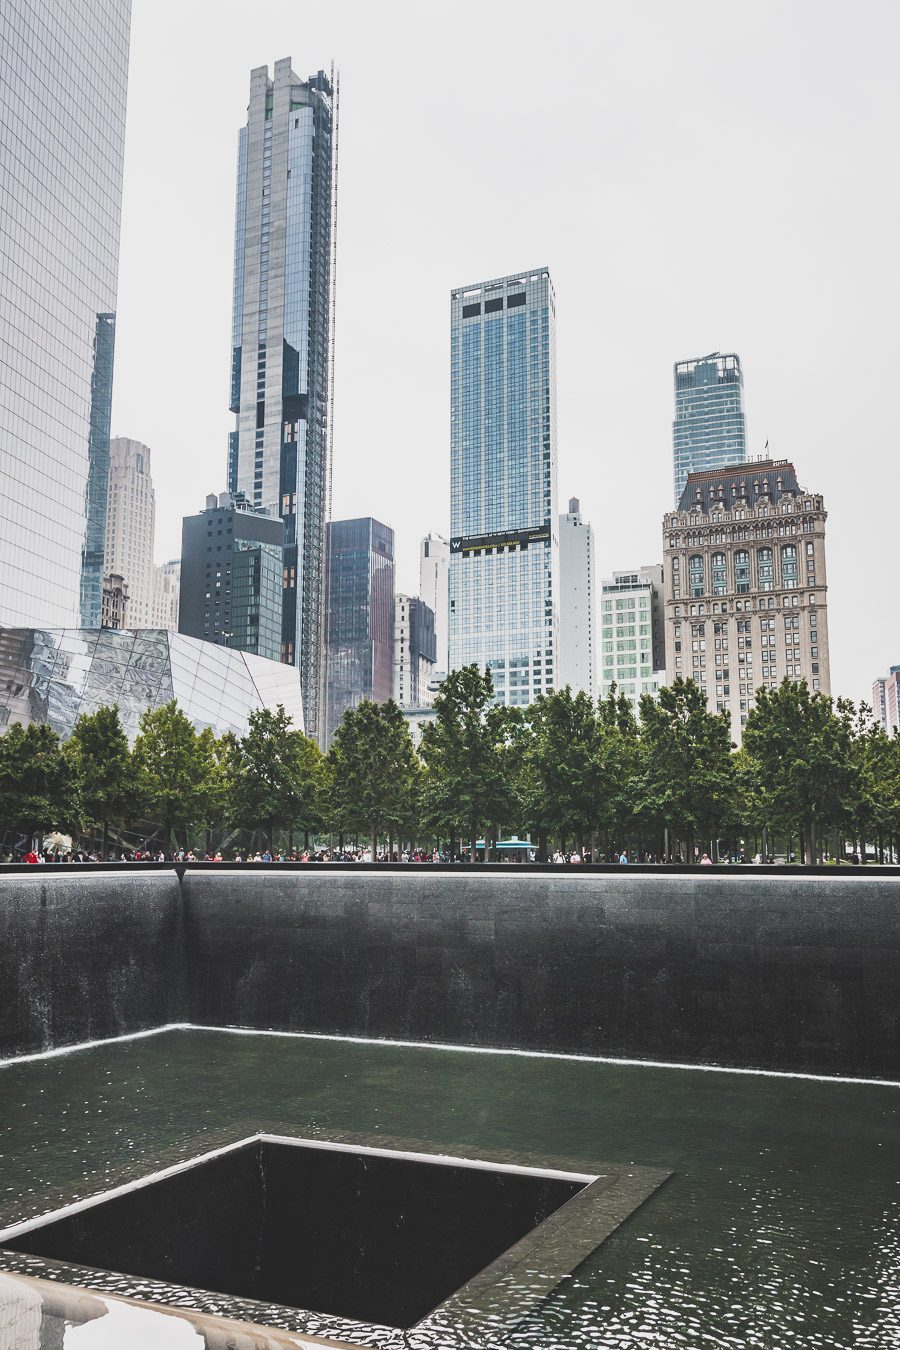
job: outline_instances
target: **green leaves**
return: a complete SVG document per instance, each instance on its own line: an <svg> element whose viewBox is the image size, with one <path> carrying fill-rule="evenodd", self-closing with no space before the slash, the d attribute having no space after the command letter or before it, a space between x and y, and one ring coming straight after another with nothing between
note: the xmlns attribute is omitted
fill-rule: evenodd
<svg viewBox="0 0 900 1350"><path fill-rule="evenodd" d="M379 834L396 830L407 824L414 813L419 774L415 754L405 720L394 700L379 704L366 700L346 712L335 733L328 757L331 817L338 830L363 829L369 834L374 859Z"/></svg>
<svg viewBox="0 0 900 1350"><path fill-rule="evenodd" d="M313 829L321 822L325 779L324 758L316 745L292 724L282 705L278 705L275 711L261 707L250 714L248 732L235 747L226 772L230 778L230 813L235 823L249 828L264 827L268 834L270 847L274 847L274 830L294 827Z"/></svg>
<svg viewBox="0 0 900 1350"><path fill-rule="evenodd" d="M19 838L24 835L30 843L32 835L54 829L70 833L81 827L81 794L75 761L63 751L56 733L49 725L33 723L26 727L17 723L12 725L0 740L0 821Z"/></svg>
<svg viewBox="0 0 900 1350"><path fill-rule="evenodd" d="M117 706L100 708L92 714L81 714L64 748L66 756L70 759L80 784L84 813L88 823L102 826L104 853L106 842L106 832L109 825L121 825L126 821L134 805L135 780L128 740L121 723Z"/></svg>
<svg viewBox="0 0 900 1350"><path fill-rule="evenodd" d="M451 833L460 828L468 837L474 858L474 845L478 835L492 824L508 822L518 814L516 750L521 726L521 715L516 709L494 705L491 674L473 665L452 672L444 681L435 700L436 719L424 730L420 751L426 766L424 797L426 816L438 830L445 828Z"/></svg>
<svg viewBox="0 0 900 1350"><path fill-rule="evenodd" d="M805 683L784 679L778 689L758 689L754 708L749 715L744 733L744 749L756 763L764 813L771 821L795 828L805 836L807 857L815 856L817 831L838 824L847 817L856 768L852 751L853 732L846 711L838 713L831 699L819 692L811 693Z"/></svg>

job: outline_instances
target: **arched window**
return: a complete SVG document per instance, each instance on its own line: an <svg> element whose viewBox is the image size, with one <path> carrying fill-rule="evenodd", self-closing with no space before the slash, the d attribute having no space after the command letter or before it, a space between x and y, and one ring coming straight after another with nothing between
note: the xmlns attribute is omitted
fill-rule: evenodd
<svg viewBox="0 0 900 1350"><path fill-rule="evenodd" d="M750 565L749 552L745 550L737 550L734 556L735 576L735 588L738 594L747 594L750 589Z"/></svg>
<svg viewBox="0 0 900 1350"><path fill-rule="evenodd" d="M713 595L723 595L727 593L726 574L726 558L724 553L717 552L712 555L711 562L711 571L712 591Z"/></svg>
<svg viewBox="0 0 900 1350"><path fill-rule="evenodd" d="M796 589L798 582L798 563L796 546L792 543L781 547L782 581L783 587L787 589Z"/></svg>
<svg viewBox="0 0 900 1350"><path fill-rule="evenodd" d="M758 582L760 591L769 591L773 590L774 576L773 551L769 546L758 549Z"/></svg>
<svg viewBox="0 0 900 1350"><path fill-rule="evenodd" d="M689 560L689 576L690 592L693 597L701 597L704 593L704 561L702 555L692 555Z"/></svg>

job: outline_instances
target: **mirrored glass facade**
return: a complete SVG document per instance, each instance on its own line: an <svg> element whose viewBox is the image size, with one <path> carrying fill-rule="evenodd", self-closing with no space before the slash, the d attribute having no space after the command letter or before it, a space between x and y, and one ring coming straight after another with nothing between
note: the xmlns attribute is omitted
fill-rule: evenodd
<svg viewBox="0 0 900 1350"><path fill-rule="evenodd" d="M161 706L174 698L198 730L209 726L218 736L228 731L244 735L252 709L282 704L296 727L304 727L299 677L295 669L251 654L233 651L164 630L46 629L0 628L0 733L11 723L48 722L63 739L70 733L78 716L114 704L118 706L123 727L133 742L141 715L148 709Z"/></svg>
<svg viewBox="0 0 900 1350"><path fill-rule="evenodd" d="M233 311L231 407L237 419L229 444L228 485L233 495L241 491L253 506L274 511L285 520L281 660L299 667L310 734L317 735L324 674L325 582L325 534L330 452L329 428L333 194L333 87L323 71L303 81L292 72L290 58L276 62L272 79L264 66L252 71L247 125L239 133Z"/></svg>
<svg viewBox="0 0 900 1350"><path fill-rule="evenodd" d="M131 0L2 0L0 13L0 381L0 624L75 624L83 610L99 622L119 236Z"/></svg>
<svg viewBox="0 0 900 1350"><path fill-rule="evenodd" d="M679 362L674 366L675 416L673 427L674 500L677 509L689 473L743 463L747 458L746 428L743 401L743 376L739 357L733 353L724 355L716 352L700 358Z"/></svg>
<svg viewBox="0 0 900 1350"><path fill-rule="evenodd" d="M347 710L358 705L364 698L383 703L392 697L395 595L394 530L370 517L328 523L329 604L327 678L327 743Z"/></svg>
<svg viewBox="0 0 900 1350"><path fill-rule="evenodd" d="M451 501L449 659L451 670L473 663L491 668L497 701L521 706L554 686L559 574L558 557L555 332L555 299L548 270L540 269L455 290L451 296Z"/></svg>

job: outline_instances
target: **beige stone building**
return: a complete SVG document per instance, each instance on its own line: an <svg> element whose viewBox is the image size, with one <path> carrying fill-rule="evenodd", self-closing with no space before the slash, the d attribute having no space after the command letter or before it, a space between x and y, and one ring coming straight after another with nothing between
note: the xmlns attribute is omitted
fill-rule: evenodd
<svg viewBox="0 0 900 1350"><path fill-rule="evenodd" d="M801 490L793 464L785 460L760 460L690 474L677 509L663 518L666 670L670 683L678 675L695 679L706 692L710 709L730 713L733 739L738 743L759 686L777 687L783 678L805 679L810 689L830 693L825 545L826 513L821 495Z"/></svg>
<svg viewBox="0 0 900 1350"><path fill-rule="evenodd" d="M128 625L135 629L162 629L178 631L178 585L165 573L171 564L160 567L154 563L155 511L155 495L151 476L150 449L142 443L129 438L117 437L110 440L110 454L105 545L105 574L123 576L128 590Z"/></svg>

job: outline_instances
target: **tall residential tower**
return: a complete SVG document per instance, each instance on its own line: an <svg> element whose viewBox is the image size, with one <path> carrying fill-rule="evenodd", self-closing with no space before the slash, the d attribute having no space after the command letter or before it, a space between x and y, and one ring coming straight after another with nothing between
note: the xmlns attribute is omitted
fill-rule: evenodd
<svg viewBox="0 0 900 1350"><path fill-rule="evenodd" d="M743 403L743 377L739 356L714 352L703 357L679 362L674 367L675 415L673 428L674 502L677 510L688 474L742 463L747 459L746 430Z"/></svg>
<svg viewBox="0 0 900 1350"><path fill-rule="evenodd" d="M420 543L420 573L419 596L432 611L434 618L435 658L435 670L446 674L448 667L449 552L449 542L441 535L431 532Z"/></svg>
<svg viewBox="0 0 900 1350"><path fill-rule="evenodd" d="M131 0L41 0L4 0L0 12L0 268L3 279L0 341L0 625L69 626L100 625L115 311L116 301Z"/></svg>
<svg viewBox="0 0 900 1350"><path fill-rule="evenodd" d="M273 510L284 519L284 554L281 659L300 668L307 732L321 737L325 636L325 529L330 477L330 417L335 125L334 93L331 79L322 71L304 81L293 73L289 58L276 62L272 79L265 66L252 70L247 124L239 134L234 282L231 401L237 424L229 442L228 486L233 496L242 492L252 507Z"/></svg>
<svg viewBox="0 0 900 1350"><path fill-rule="evenodd" d="M557 688L571 687L573 693L586 692L592 699L596 693L596 645L595 634L597 601L594 532L590 523L582 519L579 499L570 498L567 512L559 515L559 642Z"/></svg>
<svg viewBox="0 0 900 1350"><path fill-rule="evenodd" d="M451 297L451 500L449 662L451 670L473 663L490 668L498 702L524 706L556 683L558 580L558 536L556 474L555 299L548 270L543 268L453 290Z"/></svg>

